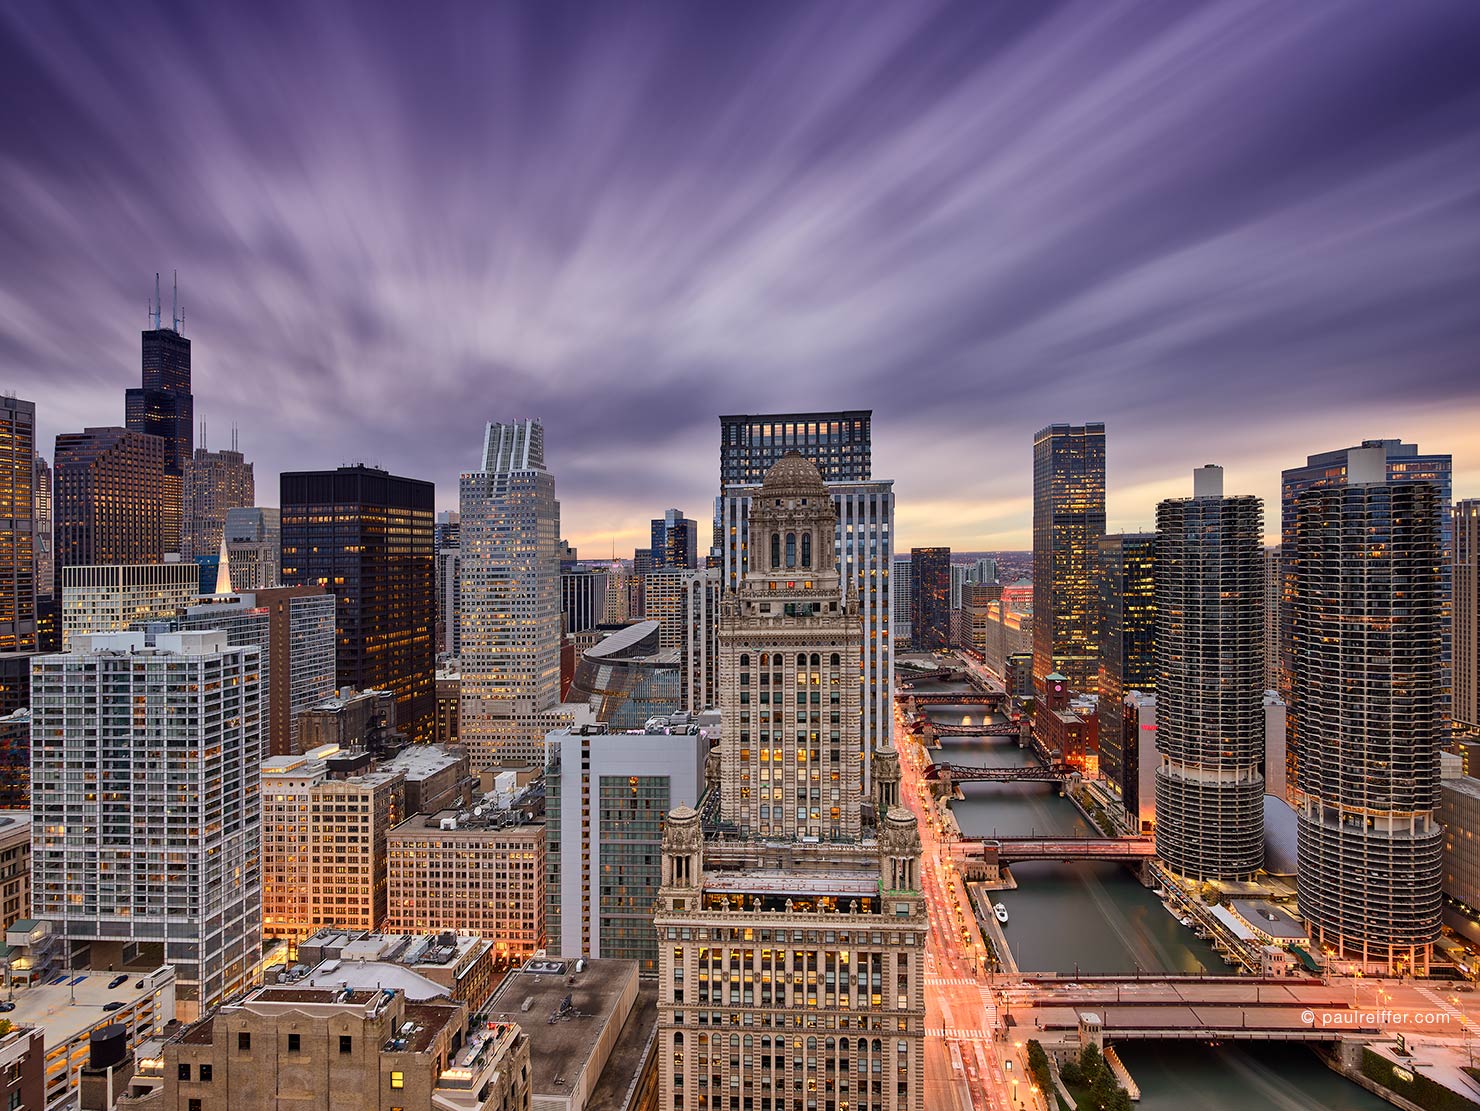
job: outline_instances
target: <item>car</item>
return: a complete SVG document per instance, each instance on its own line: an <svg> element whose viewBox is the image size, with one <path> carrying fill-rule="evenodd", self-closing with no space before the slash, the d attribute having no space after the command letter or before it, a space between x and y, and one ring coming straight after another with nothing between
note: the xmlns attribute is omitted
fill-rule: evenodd
<svg viewBox="0 0 1480 1111"><path fill-rule="evenodd" d="M125 974L114 977L109 983L107 988L111 990L115 989L127 981L128 976Z"/></svg>
<svg viewBox="0 0 1480 1111"><path fill-rule="evenodd" d="M7 1012L14 1011L16 1007L15 1003L7 1000L5 1001L0 1001L0 1012Z"/></svg>
<svg viewBox="0 0 1480 1111"><path fill-rule="evenodd" d="M114 1000L104 1005L102 1009L109 1012L118 1010L124 1006L123 1002Z"/></svg>

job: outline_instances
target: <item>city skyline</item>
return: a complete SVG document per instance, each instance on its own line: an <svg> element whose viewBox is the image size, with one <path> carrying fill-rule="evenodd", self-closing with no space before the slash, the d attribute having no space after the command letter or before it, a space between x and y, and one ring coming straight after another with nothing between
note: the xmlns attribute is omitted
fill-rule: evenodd
<svg viewBox="0 0 1480 1111"><path fill-rule="evenodd" d="M1464 63L1480 12L1461 4L1259 6L1221 2L1181 10L914 6L857 22L833 5L696 12L658 7L585 13L580 21L519 6L405 26L371 10L324 7L283 20L138 7L112 14L23 5L0 13L0 89L23 109L7 117L3 279L4 387L37 404L38 448L50 459L57 433L124 424L121 391L133 385L154 273L179 270L199 421L236 426L264 491L280 472L361 460L436 483L438 509L452 508L486 420L543 417L570 541L588 557L643 545L652 515L677 505L706 522L720 413L845 406L875 410L874 471L896 480L898 550L931 543L969 550L1028 549L1031 493L1020 455L1034 429L1058 420L1107 423L1107 531L1144 531L1191 466L1223 462L1230 486L1276 504L1280 473L1309 451L1395 436L1453 452L1456 498L1480 489L1480 376L1473 374L1480 239L1461 183L1475 176L1477 76ZM128 67L144 41L160 63L137 75Z"/></svg>

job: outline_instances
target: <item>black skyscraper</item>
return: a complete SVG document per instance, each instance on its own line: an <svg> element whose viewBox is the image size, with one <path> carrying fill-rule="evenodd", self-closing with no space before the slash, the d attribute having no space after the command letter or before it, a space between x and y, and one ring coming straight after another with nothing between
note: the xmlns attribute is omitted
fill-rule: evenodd
<svg viewBox="0 0 1480 1111"><path fill-rule="evenodd" d="M193 457L193 397L191 391L191 341L183 335L183 318L176 299L170 328L163 328L157 274L155 300L151 315L152 327L142 333L142 386L125 391L125 424L128 429L157 436L165 441L164 551L179 551L183 516L183 486L186 463Z"/></svg>
<svg viewBox="0 0 1480 1111"><path fill-rule="evenodd" d="M396 693L398 728L418 741L431 741L435 720L435 669L434 484L360 465L331 471L284 473L281 477L281 575L284 586L323 585L337 596L337 671L339 685L362 689L389 689Z"/></svg>

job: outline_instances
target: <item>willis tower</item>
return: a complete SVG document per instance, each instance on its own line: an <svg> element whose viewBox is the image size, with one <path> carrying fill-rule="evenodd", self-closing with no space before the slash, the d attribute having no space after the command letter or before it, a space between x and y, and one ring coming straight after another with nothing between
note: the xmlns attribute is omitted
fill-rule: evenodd
<svg viewBox="0 0 1480 1111"><path fill-rule="evenodd" d="M128 429L161 437L165 442L165 500L163 518L163 548L167 553L180 551L183 514L183 481L185 468L193 453L193 397L191 391L191 343L183 334L184 317L178 303L178 281L172 299L172 327L161 327L162 306L157 273L155 295L150 310L150 328L142 333L142 387L125 390L125 422Z"/></svg>

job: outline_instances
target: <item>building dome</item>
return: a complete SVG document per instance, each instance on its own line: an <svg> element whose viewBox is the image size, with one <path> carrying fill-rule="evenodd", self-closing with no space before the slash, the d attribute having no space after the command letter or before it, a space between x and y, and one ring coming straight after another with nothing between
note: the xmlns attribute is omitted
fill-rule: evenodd
<svg viewBox="0 0 1480 1111"><path fill-rule="evenodd" d="M766 473L762 486L762 497L829 496L826 486L817 468L812 462L795 450L791 450L781 457Z"/></svg>

